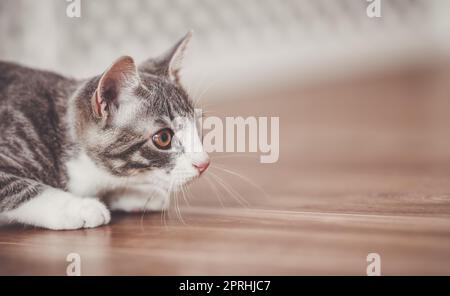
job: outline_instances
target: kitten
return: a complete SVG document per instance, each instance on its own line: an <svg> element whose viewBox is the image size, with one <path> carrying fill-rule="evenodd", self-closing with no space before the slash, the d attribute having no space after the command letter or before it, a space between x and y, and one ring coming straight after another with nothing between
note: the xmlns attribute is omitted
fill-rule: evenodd
<svg viewBox="0 0 450 296"><path fill-rule="evenodd" d="M122 57L101 75L82 81L66 78L54 73L35 70L0 61L0 217L7 220L55 230L97 227L110 222L110 210L134 211L159 210L168 208L170 192L176 190L205 171L209 164L209 157L203 149L194 120L194 109L193 104L179 82L180 61L191 35L190 32L165 54L158 58L148 60L137 67L131 57Z"/></svg>

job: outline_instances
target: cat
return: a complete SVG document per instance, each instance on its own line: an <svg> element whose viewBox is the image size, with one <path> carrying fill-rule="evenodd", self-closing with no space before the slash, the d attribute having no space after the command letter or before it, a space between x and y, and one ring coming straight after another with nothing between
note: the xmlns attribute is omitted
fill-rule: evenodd
<svg viewBox="0 0 450 296"><path fill-rule="evenodd" d="M170 192L178 190L187 183L198 177L209 167L210 158L203 148L195 121L193 103L180 83L179 72L183 54L192 34L190 32L159 58L150 59L137 66L131 57L125 56L118 59L102 74L89 79L79 80L64 77L52 72L32 69L6 62L0 62L0 218L7 221L56 230L64 230L96 227L110 223L111 211L119 210L128 212L164 210L170 205Z"/></svg>

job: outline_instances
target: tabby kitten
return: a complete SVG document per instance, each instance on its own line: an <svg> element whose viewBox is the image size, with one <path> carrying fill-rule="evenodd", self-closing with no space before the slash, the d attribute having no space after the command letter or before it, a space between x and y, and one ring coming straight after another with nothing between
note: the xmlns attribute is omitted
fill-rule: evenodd
<svg viewBox="0 0 450 296"><path fill-rule="evenodd" d="M131 57L123 56L101 75L82 81L66 78L54 73L27 68L0 61L0 219L58 230L96 227L110 222L110 210L139 211L164 209L168 207L170 192L176 190L205 171L209 164L209 158L202 148L194 118L194 106L180 83L178 73L182 56L191 36L190 32L165 54L158 58L148 60L137 67Z"/></svg>

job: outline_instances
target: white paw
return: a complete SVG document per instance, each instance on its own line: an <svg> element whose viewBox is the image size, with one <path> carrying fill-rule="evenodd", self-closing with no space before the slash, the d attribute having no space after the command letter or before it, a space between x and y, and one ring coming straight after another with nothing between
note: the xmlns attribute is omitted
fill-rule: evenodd
<svg viewBox="0 0 450 296"><path fill-rule="evenodd" d="M53 188L47 188L42 193L23 204L14 210L2 213L2 216L10 222L17 222L55 230L65 230L96 227L110 222L110 213L103 203L93 198L82 198L61 190Z"/></svg>
<svg viewBox="0 0 450 296"><path fill-rule="evenodd" d="M110 213L104 204L94 199L84 199L79 213L84 222L83 228L90 228L99 226L104 224L108 224L111 219Z"/></svg>
<svg viewBox="0 0 450 296"><path fill-rule="evenodd" d="M91 228L99 226L105 224L109 223L111 218L109 211L104 204L95 199L89 198L76 198L78 199L71 200L65 209L66 213L61 217L65 220L60 224L61 228L58 229L70 229Z"/></svg>

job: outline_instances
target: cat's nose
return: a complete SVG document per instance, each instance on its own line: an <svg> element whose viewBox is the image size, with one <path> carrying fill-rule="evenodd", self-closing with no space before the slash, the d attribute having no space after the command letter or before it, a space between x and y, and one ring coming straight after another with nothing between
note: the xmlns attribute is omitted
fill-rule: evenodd
<svg viewBox="0 0 450 296"><path fill-rule="evenodd" d="M210 164L210 160L209 159L205 161L197 164L198 163L193 163L193 165L199 172L199 174L201 174L208 168Z"/></svg>

